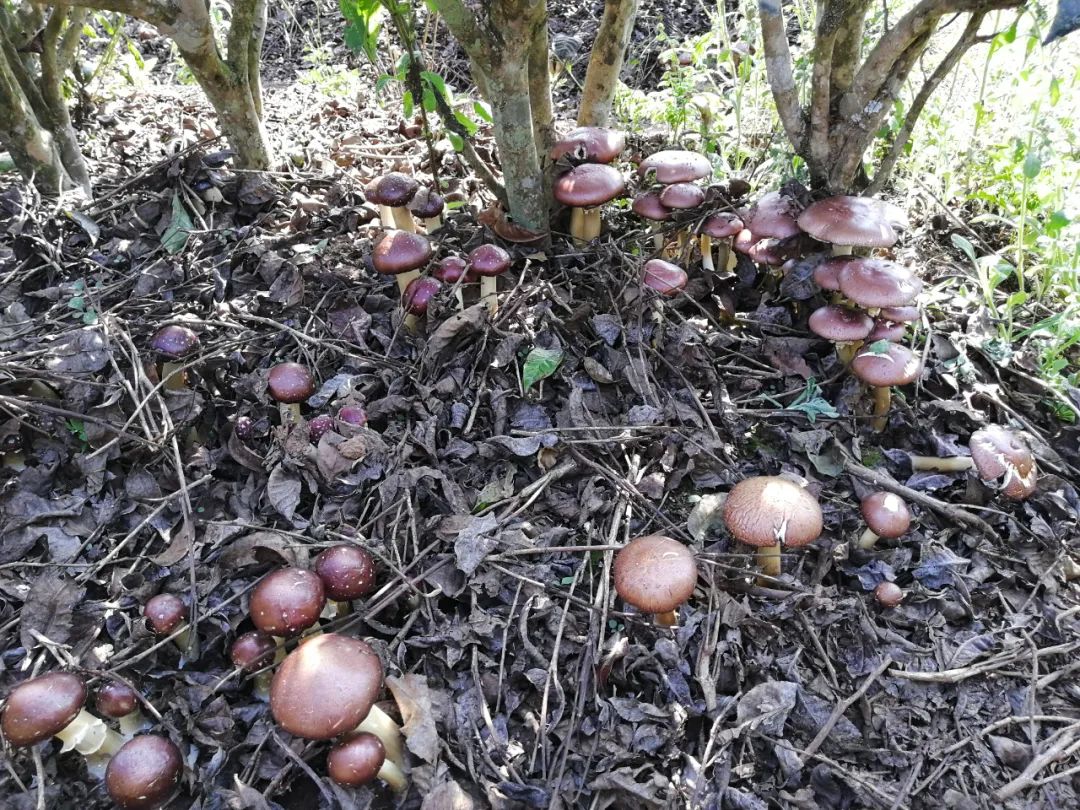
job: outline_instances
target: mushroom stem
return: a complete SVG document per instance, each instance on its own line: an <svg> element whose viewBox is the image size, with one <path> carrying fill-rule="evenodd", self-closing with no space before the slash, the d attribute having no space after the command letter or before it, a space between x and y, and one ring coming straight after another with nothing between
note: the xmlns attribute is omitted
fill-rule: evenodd
<svg viewBox="0 0 1080 810"><path fill-rule="evenodd" d="M373 734L381 740L385 748L387 761L391 761L400 769L404 769L404 757L402 743L401 730L390 716L373 704L366 718L353 730L357 732L368 732Z"/></svg>
<svg viewBox="0 0 1080 810"><path fill-rule="evenodd" d="M391 230L396 228L395 218L394 217L392 208L386 205L380 205L380 221L384 229Z"/></svg>
<svg viewBox="0 0 1080 810"><path fill-rule="evenodd" d="M442 218L440 214L436 216L423 219L426 232L430 234L435 230L441 227L442 223Z"/></svg>
<svg viewBox="0 0 1080 810"><path fill-rule="evenodd" d="M279 403L279 414L283 425L297 425L302 421L302 417L299 403Z"/></svg>
<svg viewBox="0 0 1080 810"><path fill-rule="evenodd" d="M412 270L395 275L399 289L400 296L403 298L407 287L413 280L420 277L419 270ZM411 331L416 331L420 320L415 316L406 312L403 321L406 328ZM397 210L407 210L405 209L394 209Z"/></svg>
<svg viewBox="0 0 1080 810"><path fill-rule="evenodd" d="M405 791L408 784L407 779L401 768L388 757L383 763L376 776L389 786L393 791L399 793Z"/></svg>
<svg viewBox="0 0 1080 810"><path fill-rule="evenodd" d="M650 226L650 230L653 236L654 248L658 253L663 251L665 244L665 237L663 229L659 222L653 222Z"/></svg>
<svg viewBox="0 0 1080 810"><path fill-rule="evenodd" d="M843 341L836 343L836 350L838 358L845 367L850 365L857 353L859 349L863 345L863 341Z"/></svg>
<svg viewBox="0 0 1080 810"><path fill-rule="evenodd" d="M702 267L709 272L715 271L715 267L712 256L712 238L707 234L703 234L699 237Z"/></svg>
<svg viewBox="0 0 1080 810"><path fill-rule="evenodd" d="M781 574L781 547L779 542L770 545L758 547L755 554L757 563L761 573L775 578Z"/></svg>
<svg viewBox="0 0 1080 810"><path fill-rule="evenodd" d="M67 726L55 735L63 743L62 752L74 750L84 755L99 754L110 756L116 752L125 741L116 731L110 728L100 719L83 709Z"/></svg>
<svg viewBox="0 0 1080 810"><path fill-rule="evenodd" d="M600 236L602 228L602 222L601 211L599 207L583 210L584 224L584 240L587 242L594 240Z"/></svg>
<svg viewBox="0 0 1080 810"><path fill-rule="evenodd" d="M725 239L721 243L718 249L718 260L717 265L725 270L728 275L734 272L737 262L736 254L731 250L731 244L729 239Z"/></svg>
<svg viewBox="0 0 1080 810"><path fill-rule="evenodd" d="M392 209L393 220L398 229L412 233L417 233L417 228L415 220L408 208L404 207L396 207Z"/></svg>
<svg viewBox="0 0 1080 810"><path fill-rule="evenodd" d="M665 627L673 627L678 625L677 613L674 609L666 612L660 613L654 615L654 621L659 625Z"/></svg>
<svg viewBox="0 0 1080 810"><path fill-rule="evenodd" d="M141 731L149 727L149 724L140 710L137 709L119 718L118 722L121 734L125 739L129 739Z"/></svg>
<svg viewBox="0 0 1080 810"><path fill-rule="evenodd" d="M571 209L570 232L572 237L577 244L584 244L587 240L586 238L585 209L575 207Z"/></svg>
<svg viewBox="0 0 1080 810"><path fill-rule="evenodd" d="M963 456L940 458L941 457L909 455L912 471L960 472L973 468L973 459L969 456Z"/></svg>
<svg viewBox="0 0 1080 810"><path fill-rule="evenodd" d="M184 364L166 361L162 366L161 379L166 390L178 391L187 389L186 380L186 374L184 370Z"/></svg>
<svg viewBox="0 0 1080 810"><path fill-rule="evenodd" d="M833 256L839 256L852 255L853 251L852 246L838 245L834 244L831 252Z"/></svg>
<svg viewBox="0 0 1080 810"><path fill-rule="evenodd" d="M3 466L18 471L25 469L25 455L20 451L6 453L0 454L3 459Z"/></svg>
<svg viewBox="0 0 1080 810"><path fill-rule="evenodd" d="M487 303L490 314L493 316L498 312L497 281L497 276L483 276L480 280L480 300ZM582 209L572 209L578 211Z"/></svg>
<svg viewBox="0 0 1080 810"><path fill-rule="evenodd" d="M858 542L859 548L866 550L873 548L880 536L867 527L861 535Z"/></svg>
<svg viewBox="0 0 1080 810"><path fill-rule="evenodd" d="M266 703L269 699L270 691L273 675L272 670L267 669L254 674L253 691L256 697Z"/></svg>
<svg viewBox="0 0 1080 810"><path fill-rule="evenodd" d="M875 387L873 393L873 401L874 405L873 412L874 418L872 423L874 431L879 432L884 430L887 424L887 417L891 404L891 387Z"/></svg>

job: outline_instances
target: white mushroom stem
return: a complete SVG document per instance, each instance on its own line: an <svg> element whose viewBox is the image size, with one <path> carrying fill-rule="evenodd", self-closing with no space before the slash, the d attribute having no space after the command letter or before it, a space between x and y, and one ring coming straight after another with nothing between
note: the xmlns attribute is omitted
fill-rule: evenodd
<svg viewBox="0 0 1080 810"><path fill-rule="evenodd" d="M166 390L178 391L187 389L186 380L186 376L183 363L165 361L162 366L161 378L164 384Z"/></svg>
<svg viewBox="0 0 1080 810"><path fill-rule="evenodd" d="M963 456L940 458L941 457L911 455L909 458L912 470L917 471L958 472L969 470L973 467L973 459L969 456Z"/></svg>
<svg viewBox="0 0 1080 810"><path fill-rule="evenodd" d="M587 243L586 233L585 210L581 208L575 207L571 209L570 232L573 239L579 244Z"/></svg>
<svg viewBox="0 0 1080 810"><path fill-rule="evenodd" d="M780 575L782 570L781 561L781 546L779 542L772 544L773 545L757 547L756 554L756 561L761 573L772 577L776 577Z"/></svg>
<svg viewBox="0 0 1080 810"><path fill-rule="evenodd" d="M405 291L411 282L420 276L419 270L411 270L395 275L399 289L399 292L402 300L404 300ZM415 316L406 312L404 316L404 326L411 331L416 331L420 320ZM405 210L403 209L394 209L397 210Z"/></svg>
<svg viewBox="0 0 1080 810"><path fill-rule="evenodd" d="M149 724L140 710L137 709L119 718L118 722L121 735L126 739L133 737L141 731L149 727Z"/></svg>
<svg viewBox="0 0 1080 810"><path fill-rule="evenodd" d="M412 233L417 233L417 228L415 220L408 208L404 207L396 207L392 209L393 215L393 220L398 229Z"/></svg>
<svg viewBox="0 0 1080 810"><path fill-rule="evenodd" d="M715 267L712 256L712 238L707 234L700 235L700 249L702 260L702 268L710 272L715 271Z"/></svg>
<svg viewBox="0 0 1080 810"><path fill-rule="evenodd" d="M401 731L392 718L373 704L368 714L362 722L355 728L355 732L366 732L374 734L381 740L386 751L386 760L393 763L400 771L404 769L404 756Z"/></svg>
<svg viewBox="0 0 1080 810"><path fill-rule="evenodd" d="M63 744L61 751L66 752L74 750L85 756L96 754L110 756L116 753L125 741L118 733L110 728L100 719L83 709L67 726L55 735Z"/></svg>
<svg viewBox="0 0 1080 810"><path fill-rule="evenodd" d="M400 768L388 758L386 758L376 777L385 783L395 792L399 793L403 792L407 789L408 783L406 776Z"/></svg>
<svg viewBox="0 0 1080 810"><path fill-rule="evenodd" d="M299 403L279 403L279 414L283 425L296 425L303 421Z"/></svg>
<svg viewBox="0 0 1080 810"><path fill-rule="evenodd" d="M351 602L345 601L327 600L321 613L319 618L330 620L349 614L351 611Z"/></svg>
<svg viewBox="0 0 1080 810"><path fill-rule="evenodd" d="M831 251L833 256L839 256L852 255L853 251L853 246L837 245L834 244Z"/></svg>
<svg viewBox="0 0 1080 810"><path fill-rule="evenodd" d="M435 230L441 227L442 223L442 218L440 214L434 217L425 218L424 221L425 230L430 234Z"/></svg>
<svg viewBox="0 0 1080 810"><path fill-rule="evenodd" d="M191 640L191 629L190 625L183 625L178 631L174 631L175 635L171 635L174 645L179 649L181 653L187 653Z"/></svg>
<svg viewBox="0 0 1080 810"><path fill-rule="evenodd" d="M891 404L891 387L886 386L884 387L875 387L873 391L873 401L874 405L873 412L874 418L872 423L874 431L879 432L884 430L887 424L887 416L889 412Z"/></svg>
<svg viewBox="0 0 1080 810"><path fill-rule="evenodd" d="M720 243L718 251L718 265L726 270L726 274L731 274L735 269L737 262L737 258L731 247L730 239L726 239Z"/></svg>
<svg viewBox="0 0 1080 810"><path fill-rule="evenodd" d="M380 221L384 229L389 230L395 229L396 225L393 213L393 209L389 206L385 205L380 205Z"/></svg>
<svg viewBox="0 0 1080 810"><path fill-rule="evenodd" d="M23 452L17 451L0 454L3 459L3 466L18 471L25 469L25 458Z"/></svg>
<svg viewBox="0 0 1080 810"><path fill-rule="evenodd" d="M866 550L874 547L880 536L871 530L868 526L861 535L858 542L859 548Z"/></svg>
<svg viewBox="0 0 1080 810"><path fill-rule="evenodd" d="M494 316L498 312L497 276L482 276L480 280L480 298L481 302L486 302L491 315ZM577 211L581 209L573 209Z"/></svg>

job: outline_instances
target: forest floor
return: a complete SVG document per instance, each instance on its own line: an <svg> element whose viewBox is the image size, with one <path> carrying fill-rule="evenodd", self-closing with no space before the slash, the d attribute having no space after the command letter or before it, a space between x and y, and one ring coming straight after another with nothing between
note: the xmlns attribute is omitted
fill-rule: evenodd
<svg viewBox="0 0 1080 810"><path fill-rule="evenodd" d="M463 314L440 298L416 335L396 328L397 289L368 268L376 212L361 195L368 180L391 169L431 176L426 144L399 134L400 114L371 95L376 72L344 51L334 4L304 3L275 12L266 61L268 122L282 170L258 179L234 172L196 88L179 82L162 38L132 40L158 63L135 89L103 89L79 111L97 181L95 201L76 215L56 211L10 182L0 192L0 440L21 436L26 469L0 468L0 687L5 691L30 669L68 668L126 679L145 697L156 727L182 745L188 768L175 808L387 808L397 801L379 789L345 790L324 777L325 744L303 744L276 729L248 679L231 672L227 646L247 628L247 593L263 574L283 564L305 566L323 546L358 539L380 559L379 592L326 627L368 638L385 660L394 699L383 705L406 722L414 785L402 807L445 808L890 808L1075 807L1080 800L1080 620L1070 552L1077 552L1079 431L1054 419L1053 397L1023 356L1005 370L981 349L988 325L977 300L955 295L955 279L971 273L947 237L968 228L947 210L917 210L893 257L921 269L926 315L912 338L927 367L921 382L898 392L885 431L870 430L866 393L805 323L820 294L802 273L778 283L744 261L732 277L694 270L685 295L657 306L636 283L651 237L625 207L608 212L604 237L583 251L558 236L549 252L519 247L495 319L471 297ZM756 585L752 560L719 523L721 496L744 477L785 473L805 479L824 507L825 534L809 547L785 555L780 579ZM669 630L619 602L611 586L612 547L653 531L683 539L700 555L700 586ZM1020 505L963 474L912 473L907 454L962 455L972 431L991 422L1022 429L1040 461L1039 491ZM39 781L30 755L9 755L0 771L0 806L12 810L109 807L77 756L45 748ZM268 367L290 359L314 368L320 387L305 409L308 417L354 402L366 407L369 425L310 444L300 428L287 436L265 391ZM491 240L474 217L490 201L446 143L436 144L440 174L463 203L433 237L438 257ZM202 340L187 392L157 389L149 336L171 321L194 327ZM655 83L653 34L661 15L673 39L709 26L701 4L646 2L635 40L635 81ZM163 590L197 604L199 654L187 657L146 630L140 605ZM859 499L882 485L908 496L916 520L906 536L861 551ZM464 88L463 60L442 31L430 40L446 76ZM590 39L593 31L554 2L552 29ZM886 579L905 590L901 606L883 610L870 593ZM561 361L551 374L530 385L538 348ZM560 109L569 123L573 89L561 84ZM254 434L242 442L232 428L247 416ZM494 144L482 130L477 150L490 160ZM659 146L633 135L632 151Z"/></svg>

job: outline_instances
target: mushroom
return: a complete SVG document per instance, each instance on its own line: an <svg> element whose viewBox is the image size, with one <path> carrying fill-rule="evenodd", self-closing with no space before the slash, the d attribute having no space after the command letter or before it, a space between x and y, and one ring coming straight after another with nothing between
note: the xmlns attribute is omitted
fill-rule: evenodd
<svg viewBox="0 0 1080 810"><path fill-rule="evenodd" d="M856 257L850 257L841 265L837 276L840 289L845 297L868 310L874 316L880 308L907 307L922 290L923 284L911 271L902 266L886 260Z"/></svg>
<svg viewBox="0 0 1080 810"><path fill-rule="evenodd" d="M675 296L684 289L688 281L687 275L683 269L672 263L659 259L653 259L646 262L643 268L642 285L666 297Z"/></svg>
<svg viewBox="0 0 1080 810"><path fill-rule="evenodd" d="M410 282L402 296L402 307L409 315L419 318L426 315L430 303L442 288L442 283L437 279L429 276L417 278Z"/></svg>
<svg viewBox="0 0 1080 810"><path fill-rule="evenodd" d="M684 210L696 208L705 201L705 191L693 183L674 183L665 187L659 194L659 200L667 209Z"/></svg>
<svg viewBox="0 0 1080 810"><path fill-rule="evenodd" d="M820 536L823 528L823 515L817 500L806 488L780 476L761 476L746 479L736 484L728 495L723 508L723 521L734 538L743 543L757 548L756 558L762 573L774 577L781 573L781 544L793 548L806 546Z"/></svg>
<svg viewBox="0 0 1080 810"><path fill-rule="evenodd" d="M283 424L297 424L302 421L300 405L312 396L316 390L314 377L309 369L299 363L285 362L276 365L270 369L268 376L268 390L272 398L278 402Z"/></svg>
<svg viewBox="0 0 1080 810"><path fill-rule="evenodd" d="M600 236L602 224L600 206L620 196L625 190L625 183L622 176L615 168L602 164L583 164L559 176L553 186L553 195L559 203L571 207L571 236L580 246Z"/></svg>
<svg viewBox="0 0 1080 810"><path fill-rule="evenodd" d="M487 303L490 312L493 317L498 312L497 283L497 277L507 271L511 264L511 258L507 251L496 245L490 244L483 244L474 249L469 253L467 262L468 272L480 278L480 300Z"/></svg>
<svg viewBox="0 0 1080 810"><path fill-rule="evenodd" d="M346 405L339 409L337 417L341 422L358 427L364 427L367 423L367 417L365 409L359 405Z"/></svg>
<svg viewBox="0 0 1080 810"><path fill-rule="evenodd" d="M550 152L550 159L554 162L565 157L577 163L608 164L617 158L625 147L625 133L618 130L601 127L590 127L586 126L573 129L555 143Z"/></svg>
<svg viewBox="0 0 1080 810"><path fill-rule="evenodd" d="M381 178L376 178L367 185L364 190L364 194L367 201L371 203L379 206L379 217L381 225L385 230L391 230L395 228L395 224L393 215L393 211L389 204L383 199L379 192L378 183Z"/></svg>
<svg viewBox="0 0 1080 810"><path fill-rule="evenodd" d="M844 365L850 364L857 350L874 328L874 320L859 310L833 305L827 305L814 311L808 320L809 329L819 336L831 341L835 344L838 357Z"/></svg>
<svg viewBox="0 0 1080 810"><path fill-rule="evenodd" d="M272 636L259 630L244 633L236 638L230 648L230 659L237 668L255 676L255 694L264 699L268 699L271 674L267 669L273 664L279 645Z"/></svg>
<svg viewBox="0 0 1080 810"><path fill-rule="evenodd" d="M969 443L970 456L940 458L910 455L912 469L946 472L958 472L974 468L984 483L991 483L1003 479L998 487L1005 496L1013 500L1025 500L1035 491L1037 482L1037 465L1031 450L1015 432L998 425L990 425L972 433Z"/></svg>
<svg viewBox="0 0 1080 810"><path fill-rule="evenodd" d="M309 440L314 444L318 444L322 437L333 430L334 424L333 418L328 414L321 414L308 421Z"/></svg>
<svg viewBox="0 0 1080 810"><path fill-rule="evenodd" d="M910 527L911 517L907 504L902 498L890 492L878 491L863 498L860 503L860 510L867 525L858 542L859 547L863 549L873 548L880 537L896 538L905 534Z"/></svg>
<svg viewBox="0 0 1080 810"><path fill-rule="evenodd" d="M323 583L326 596L336 601L347 602L358 598L369 593L374 589L376 582L375 562L371 554L358 546L346 544L339 544L323 550L315 559L313 569Z"/></svg>
<svg viewBox="0 0 1080 810"><path fill-rule="evenodd" d="M654 247L656 251L662 251L664 246L664 235L659 223L671 219L671 211L661 203L659 192L647 192L638 195L633 199L631 207L636 215L651 221L650 229L654 239Z"/></svg>
<svg viewBox="0 0 1080 810"><path fill-rule="evenodd" d="M840 270L845 266L849 259L845 256L826 258L815 266L813 272L813 279L823 290L836 293L832 300L837 304L841 298L839 276Z"/></svg>
<svg viewBox="0 0 1080 810"><path fill-rule="evenodd" d="M669 537L661 535L647 535L630 541L616 554L612 569L616 591L624 601L654 616L655 621L662 626L675 626L677 622L676 609L691 596L695 587L698 573L694 555L688 547Z"/></svg>
<svg viewBox="0 0 1080 810"><path fill-rule="evenodd" d="M811 204L798 217L798 226L817 240L833 244L833 255L851 254L853 247L871 248L892 246L898 238L896 229L906 227L906 219L898 207L868 198L850 196L834 196Z"/></svg>
<svg viewBox="0 0 1080 810"><path fill-rule="evenodd" d="M464 302L461 284L469 280L468 273L468 266L464 259L455 255L450 255L440 260L431 272L433 277L446 284L451 285L459 306L459 310L464 311Z"/></svg>
<svg viewBox="0 0 1080 810"><path fill-rule="evenodd" d="M160 377L166 390L178 391L187 389L183 360L192 354L199 348L200 342L197 334L189 328L178 325L168 325L158 330L151 339L151 348L166 359L162 364Z"/></svg>
<svg viewBox="0 0 1080 810"><path fill-rule="evenodd" d="M895 583L887 581L883 581L875 587L873 593L876 600L881 607L889 609L896 607L901 603L904 597L904 593Z"/></svg>
<svg viewBox="0 0 1080 810"><path fill-rule="evenodd" d="M891 404L891 387L897 385L905 385L912 382L920 376L922 369L921 359L912 353L908 348L898 344L879 341L870 345L852 360L850 366L852 372L860 379L873 387L874 414L873 429L878 432L883 431L887 423L887 417Z"/></svg>
<svg viewBox="0 0 1080 810"><path fill-rule="evenodd" d="M445 205L443 197L437 193L426 187L420 187L416 192L411 201L408 208L411 214L423 220L425 229L429 234L442 226L442 215Z"/></svg>
<svg viewBox="0 0 1080 810"><path fill-rule="evenodd" d="M298 568L286 567L267 574L256 586L250 598L250 613L252 621L259 630L276 637L291 637L316 625L325 602L325 594L322 580L313 572Z"/></svg>
<svg viewBox="0 0 1080 810"><path fill-rule="evenodd" d="M790 198L778 192L769 192L762 196L751 208L744 220L745 228L751 232L755 243L765 238L781 240L788 239L801 233L794 211L796 206Z"/></svg>
<svg viewBox="0 0 1080 810"><path fill-rule="evenodd" d="M383 275L395 275L399 289L399 293L403 295L410 282L419 276L419 269L427 264L432 254L432 248L427 238L419 234L403 231L394 231L384 235L373 250L372 261L375 270ZM407 328L415 328L416 322L415 317L406 315Z"/></svg>
<svg viewBox="0 0 1080 810"><path fill-rule="evenodd" d="M183 771L183 758L177 746L166 737L155 735L140 735L126 742L114 755L108 765L105 775L105 783L108 794L117 805L125 810L154 810L163 806L176 794Z"/></svg>
<svg viewBox="0 0 1080 810"><path fill-rule="evenodd" d="M374 704L383 684L383 665L375 651L363 641L338 634L328 633L307 640L288 655L278 668L271 685L270 708L275 721L291 735L313 740L328 740L352 731L372 733L381 740L386 750L387 761L401 771L405 768L400 730L390 717Z"/></svg>
<svg viewBox="0 0 1080 810"><path fill-rule="evenodd" d="M719 264L721 270L728 271L731 267L729 260L732 256L729 243L744 227L742 220L735 214L728 212L722 212L710 216L703 221L700 231L700 250L702 258L702 265L705 270L714 271L716 267L713 262L712 253L712 239L720 239Z"/></svg>
<svg viewBox="0 0 1080 810"><path fill-rule="evenodd" d="M381 779L396 792L405 791L407 784L401 770L387 760L385 746L376 735L366 732L360 732L347 735L332 748L327 757L327 767L330 778L339 784L350 787L358 787L369 783L377 778Z"/></svg>
<svg viewBox="0 0 1080 810"><path fill-rule="evenodd" d="M123 743L121 736L83 708L88 694L83 680L72 673L54 672L24 681L13 689L7 697L0 722L0 729L10 745L17 747L34 746L54 736L63 741L62 752L75 750L87 757L88 767L95 776L100 776L106 758L118 751Z"/></svg>
<svg viewBox="0 0 1080 810"><path fill-rule="evenodd" d="M158 636L174 636L173 642L182 652L186 652L191 641L190 628L183 625L188 616L188 610L182 599L173 594L163 593L151 597L145 604L143 608L143 614L152 632Z"/></svg>
<svg viewBox="0 0 1080 810"><path fill-rule="evenodd" d="M126 738L130 738L149 725L139 709L138 695L134 689L125 683L115 680L109 680L99 688L96 694L96 706L100 714L118 721L121 734Z"/></svg>
<svg viewBox="0 0 1080 810"><path fill-rule="evenodd" d="M677 183L689 183L709 177L712 173L712 167L708 159L699 153L683 150L663 150L653 154L642 160L638 166L638 176L644 179L652 175L656 182L665 185Z"/></svg>
<svg viewBox="0 0 1080 810"><path fill-rule="evenodd" d="M393 172L377 180L374 186L378 202L382 205L388 206L391 210L393 224L388 227L395 227L405 232L416 233L416 226L415 221L407 206L419 189L419 184L416 180L401 173Z"/></svg>

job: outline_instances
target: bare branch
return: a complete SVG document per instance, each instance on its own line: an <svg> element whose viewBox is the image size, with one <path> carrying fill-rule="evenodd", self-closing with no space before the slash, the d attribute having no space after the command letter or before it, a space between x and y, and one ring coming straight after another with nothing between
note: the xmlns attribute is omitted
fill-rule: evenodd
<svg viewBox="0 0 1080 810"><path fill-rule="evenodd" d="M831 86L832 102L836 102L842 94L850 88L859 64L864 29L865 17L871 0L857 0L844 16L840 24L833 49L831 73Z"/></svg>
<svg viewBox="0 0 1080 810"><path fill-rule="evenodd" d="M164 0L69 0L68 5L98 10L113 11L132 16L158 26L171 24L175 20L179 13L175 4Z"/></svg>
<svg viewBox="0 0 1080 810"><path fill-rule="evenodd" d="M607 124L625 53L639 8L639 0L606 0L603 14L589 61L577 119L579 126L603 126Z"/></svg>
<svg viewBox="0 0 1080 810"><path fill-rule="evenodd" d="M767 73L775 103L786 135L797 152L802 152L805 135L805 113L798 99L798 95L793 76L792 59L788 43L785 23L779 0L759 0L758 4L761 21L763 44Z"/></svg>
<svg viewBox="0 0 1080 810"><path fill-rule="evenodd" d="M814 42L810 111L809 160L811 172L816 175L827 176L827 167L830 160L831 74L832 54L836 33L823 31L820 27Z"/></svg>

